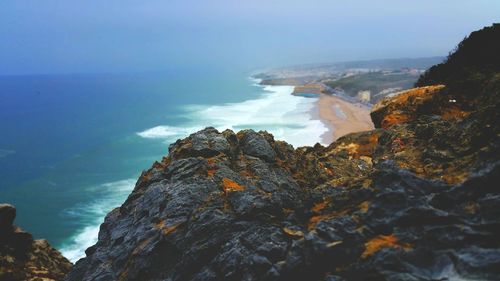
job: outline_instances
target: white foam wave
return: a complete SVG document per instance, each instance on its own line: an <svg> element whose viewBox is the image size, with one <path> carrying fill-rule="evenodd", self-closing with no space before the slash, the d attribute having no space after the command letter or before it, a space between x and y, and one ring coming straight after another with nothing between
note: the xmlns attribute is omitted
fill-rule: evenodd
<svg viewBox="0 0 500 281"><path fill-rule="evenodd" d="M264 79L252 77L249 77L249 79L252 83L253 86L261 86L260 84L263 80Z"/></svg>
<svg viewBox="0 0 500 281"><path fill-rule="evenodd" d="M321 135L329 129L320 120L313 118L311 112L317 99L290 95L293 91L293 86L259 86L263 88L263 92L256 98L237 103L231 103L210 106L204 105L189 105L184 108L186 117L191 120L182 126L172 126L166 125L156 126L137 133L141 137L151 139L159 139L170 143L208 126L216 127L220 131L227 129L238 130L245 129L266 130L272 133L276 139L285 140L296 146L311 145L321 141ZM83 257L85 249L96 243L100 225L108 212L122 203L133 188L135 179L128 179L89 187L86 191L91 192L97 199L87 204L80 205L64 211L64 216L82 223L81 229L62 246L61 251L68 259L74 262ZM261 81L253 81L256 85Z"/></svg>
<svg viewBox="0 0 500 281"><path fill-rule="evenodd" d="M256 98L237 103L231 103L210 106L202 105L190 105L185 107L186 115L190 120L185 126L157 126L138 133L140 137L148 138L163 139L167 142L172 142L176 139L187 135L208 126L214 127L221 131L227 129L238 130L245 129L266 130L270 132L278 139L284 140L296 146L313 145L317 142L321 142L321 135L329 129L318 119L314 119L311 112L318 99L290 95L293 91L294 86L263 86L264 92Z"/></svg>
<svg viewBox="0 0 500 281"><path fill-rule="evenodd" d="M97 199L89 203L78 205L70 209L65 210L62 215L68 218L81 222L83 226L61 247L62 254L71 261L74 262L85 256L85 250L96 243L100 225L103 221L106 214L114 208L120 206L134 187L135 183L135 179L127 179L103 184L96 186L90 187L86 190L93 193Z"/></svg>
<svg viewBox="0 0 500 281"><path fill-rule="evenodd" d="M140 136L144 138L162 139L166 138L175 137L185 136L189 134L198 130L202 129L202 127L190 127L186 128L182 127L166 126L157 126L146 130L142 132L136 133Z"/></svg>

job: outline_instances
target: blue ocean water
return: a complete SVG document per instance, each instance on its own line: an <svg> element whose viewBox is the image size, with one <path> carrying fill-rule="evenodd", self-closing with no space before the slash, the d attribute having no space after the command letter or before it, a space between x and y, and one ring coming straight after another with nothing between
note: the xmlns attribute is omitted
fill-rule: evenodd
<svg viewBox="0 0 500 281"><path fill-rule="evenodd" d="M134 74L0 76L0 201L15 204L18 210L17 224L33 233L36 238L44 238L74 261L83 256L85 248L95 243L99 225L108 211L118 206L126 199L142 170L149 168L154 161L167 154L168 144L206 126L213 126L221 130L228 128L236 130L251 128L258 130L265 129L295 145L313 145L327 129L311 112L314 108L315 99L291 96L292 86L262 87L255 84L246 71L198 70L177 71Z"/></svg>

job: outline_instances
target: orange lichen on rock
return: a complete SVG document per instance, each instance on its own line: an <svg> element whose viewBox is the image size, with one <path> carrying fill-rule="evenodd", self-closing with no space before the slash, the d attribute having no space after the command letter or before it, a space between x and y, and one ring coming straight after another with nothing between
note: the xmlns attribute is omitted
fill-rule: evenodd
<svg viewBox="0 0 500 281"><path fill-rule="evenodd" d="M343 143L336 148L336 149L341 150L345 150L347 151L349 155L354 156L358 154L359 144L355 143L351 143L347 144Z"/></svg>
<svg viewBox="0 0 500 281"><path fill-rule="evenodd" d="M158 170L162 170L168 165L162 162L154 161L156 162L154 162L152 167Z"/></svg>
<svg viewBox="0 0 500 281"><path fill-rule="evenodd" d="M383 99L373 106L371 113L372 119L376 127L388 128L389 127L396 124L406 123L415 119L417 108L418 108L427 103L432 101L436 93L440 92L445 86L443 85L433 85L435 86L430 86L415 88L395 94L397 95L389 97Z"/></svg>
<svg viewBox="0 0 500 281"><path fill-rule="evenodd" d="M372 111L375 111L390 104L405 104L409 102L413 103L427 99L430 99L436 93L442 90L446 85L433 85L431 86L419 87L411 89L397 93L393 96L385 98L378 103L373 107Z"/></svg>
<svg viewBox="0 0 500 281"><path fill-rule="evenodd" d="M365 137L361 138L358 144L358 145L355 156L359 158L364 157L371 157L376 146L377 146L378 142L379 136L377 133L373 133L366 138Z"/></svg>
<svg viewBox="0 0 500 281"><path fill-rule="evenodd" d="M318 222L334 217L330 215L316 215L318 216L313 216L309 219L308 226L308 230L313 230L316 226Z"/></svg>
<svg viewBox="0 0 500 281"><path fill-rule="evenodd" d="M165 167L170 164L172 160L171 158L167 156L168 157L163 157L161 161L161 164Z"/></svg>
<svg viewBox="0 0 500 281"><path fill-rule="evenodd" d="M369 205L370 205L368 201L366 201L362 202L359 206L359 209L364 213L366 213L368 211L369 207Z"/></svg>
<svg viewBox="0 0 500 281"><path fill-rule="evenodd" d="M245 190L245 187L240 185L237 183L227 178L223 178L222 183L222 187L225 193L236 191L241 191Z"/></svg>
<svg viewBox="0 0 500 281"><path fill-rule="evenodd" d="M146 171L142 172L142 173L139 180L141 182L146 182L150 180L152 176L152 174L151 170Z"/></svg>
<svg viewBox="0 0 500 281"><path fill-rule="evenodd" d="M456 121L461 120L465 118L471 114L471 112L469 111L464 111L459 108L460 107L453 106L455 107L451 107L442 109L441 117L445 120L451 120Z"/></svg>
<svg viewBox="0 0 500 281"><path fill-rule="evenodd" d="M366 258L372 255L380 250L384 248L397 248L407 250L411 250L411 245L404 243L400 243L397 237L393 234L389 235L379 235L365 243L365 250L360 257Z"/></svg>
<svg viewBox="0 0 500 281"><path fill-rule="evenodd" d="M320 221L328 220L333 218L342 216L346 215L349 211L349 209L345 209L345 210L334 212L329 214L317 215L313 216L309 219L308 226L308 230L313 230Z"/></svg>
<svg viewBox="0 0 500 281"><path fill-rule="evenodd" d="M445 88L445 85L430 85L432 86L419 87L415 88L405 91L395 97L394 101L398 103L406 103L411 98L419 98L423 97L428 98L432 95Z"/></svg>
<svg viewBox="0 0 500 281"><path fill-rule="evenodd" d="M368 139L370 144L376 144L378 143L379 135L375 133L374 133L370 135Z"/></svg>
<svg viewBox="0 0 500 281"><path fill-rule="evenodd" d="M393 113L395 114L390 114L385 116L382 121L381 123L381 127L385 129L389 128L391 126L396 124L400 124L408 122L410 119L410 118L407 114L399 113Z"/></svg>
<svg viewBox="0 0 500 281"><path fill-rule="evenodd" d="M345 136L338 140L338 144L334 144L324 156L327 157L334 156L340 153L347 153L350 159L355 158L368 157L372 158L374 150L378 144L379 138L381 131L372 131L370 132L365 132L353 133Z"/></svg>
<svg viewBox="0 0 500 281"><path fill-rule="evenodd" d="M216 163L216 159L213 157L207 159L208 168L207 171L207 176L209 177L213 177L215 174L217 170Z"/></svg>
<svg viewBox="0 0 500 281"><path fill-rule="evenodd" d="M375 132L371 134L366 138L361 138L359 144L357 151L357 153L359 157L363 156L367 157L365 156L371 157L373 154L373 152L378 143L379 137L379 133Z"/></svg>
<svg viewBox="0 0 500 281"><path fill-rule="evenodd" d="M214 176L217 170L213 169L209 169L208 171L207 169L207 176L212 177Z"/></svg>
<svg viewBox="0 0 500 281"><path fill-rule="evenodd" d="M283 228L283 232L289 236L293 237L300 238L304 236L304 234L303 232L299 230L295 230L288 228L284 227L286 228Z"/></svg>
<svg viewBox="0 0 500 281"><path fill-rule="evenodd" d="M177 228L183 223L179 223L169 226L168 227L165 220L158 221L160 222L155 223L154 228L161 231L163 235L167 235L177 230Z"/></svg>
<svg viewBox="0 0 500 281"><path fill-rule="evenodd" d="M372 180L370 179L365 179L362 183L362 187L365 188L369 188L372 184Z"/></svg>
<svg viewBox="0 0 500 281"><path fill-rule="evenodd" d="M176 231L182 223L177 223L179 224L175 224L171 226L164 228L162 232L165 236L170 234Z"/></svg>
<svg viewBox="0 0 500 281"><path fill-rule="evenodd" d="M456 184L461 183L465 181L469 175L469 173L468 173L464 172L466 173L461 173L457 174L457 173L450 174L446 174L441 177L441 179L445 182L449 184Z"/></svg>
<svg viewBox="0 0 500 281"><path fill-rule="evenodd" d="M207 160L208 165L213 166L216 162L215 158L213 157L209 158Z"/></svg>
<svg viewBox="0 0 500 281"><path fill-rule="evenodd" d="M158 229L163 229L165 226L165 222L166 224L165 220L160 220L159 222L155 223L154 228L160 230Z"/></svg>
<svg viewBox="0 0 500 281"><path fill-rule="evenodd" d="M323 201L315 204L314 205L311 210L314 213L319 213L321 211L327 206L328 202L327 201Z"/></svg>

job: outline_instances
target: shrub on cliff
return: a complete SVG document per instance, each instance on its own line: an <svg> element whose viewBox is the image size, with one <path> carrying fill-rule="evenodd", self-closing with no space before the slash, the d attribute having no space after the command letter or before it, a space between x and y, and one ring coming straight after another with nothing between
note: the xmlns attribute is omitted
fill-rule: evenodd
<svg viewBox="0 0 500 281"><path fill-rule="evenodd" d="M482 93L486 86L494 76L500 72L500 24L497 23L483 29L473 32L461 42L460 42L455 50L451 52L447 59L443 63L433 66L420 77L415 86L419 87L423 86L439 84L445 84L454 94L468 99L472 99Z"/></svg>

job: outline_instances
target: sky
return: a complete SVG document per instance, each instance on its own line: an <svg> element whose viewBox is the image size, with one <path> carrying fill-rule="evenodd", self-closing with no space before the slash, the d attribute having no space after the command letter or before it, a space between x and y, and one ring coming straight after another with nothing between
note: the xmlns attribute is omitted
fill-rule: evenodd
<svg viewBox="0 0 500 281"><path fill-rule="evenodd" d="M255 69L299 64L385 58L444 56L470 32L500 21L500 0L420 0L416 1L390 0L309 0L305 1L283 0L254 0L250 1L226 0L77 0L71 1L57 0L0 0L0 74L110 73L153 71L210 66L217 67Z"/></svg>

